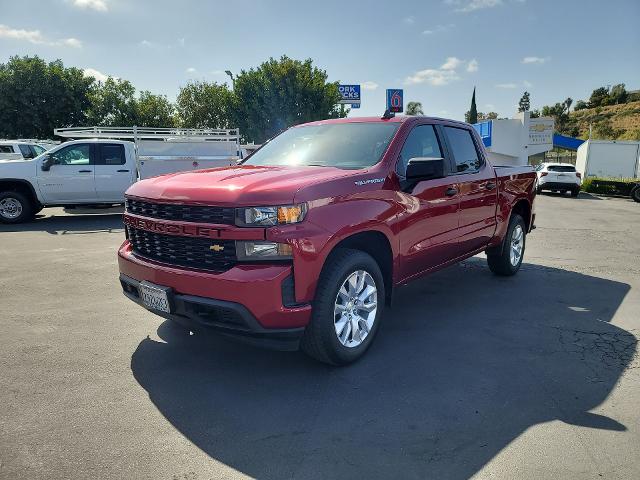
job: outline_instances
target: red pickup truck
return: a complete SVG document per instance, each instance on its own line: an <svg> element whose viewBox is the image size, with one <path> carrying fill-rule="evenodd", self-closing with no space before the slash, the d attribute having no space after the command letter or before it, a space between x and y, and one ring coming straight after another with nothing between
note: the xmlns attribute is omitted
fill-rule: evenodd
<svg viewBox="0 0 640 480"><path fill-rule="evenodd" d="M385 307L391 305L394 289L418 277L484 251L491 271L499 275L513 275L521 268L526 236L534 226L535 171L528 167L493 167L488 161L480 138L470 125L456 121L425 117L377 117L319 121L292 127L265 144L238 166L173 174L140 181L127 190L124 220L127 236L118 253L121 285L126 296L158 315L176 321L191 330L210 329L279 349L299 349L323 362L337 365L352 362L364 354L378 331Z"/></svg>

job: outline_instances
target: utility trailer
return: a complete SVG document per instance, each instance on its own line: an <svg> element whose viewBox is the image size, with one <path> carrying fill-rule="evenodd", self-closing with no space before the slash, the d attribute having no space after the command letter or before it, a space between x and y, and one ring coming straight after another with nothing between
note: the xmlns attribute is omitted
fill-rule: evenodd
<svg viewBox="0 0 640 480"><path fill-rule="evenodd" d="M594 178L593 183L603 187L613 195L628 196L640 203L640 182L628 180L633 179L638 179L640 175L640 141L622 141L588 140L578 147L576 159L576 170L581 173L583 179Z"/></svg>
<svg viewBox="0 0 640 480"><path fill-rule="evenodd" d="M132 141L135 145L138 178L143 179L169 173L235 165L244 155L240 142L239 129L200 129L135 127L94 127L80 127L58 128L54 130L55 135L73 140L84 139L115 139Z"/></svg>

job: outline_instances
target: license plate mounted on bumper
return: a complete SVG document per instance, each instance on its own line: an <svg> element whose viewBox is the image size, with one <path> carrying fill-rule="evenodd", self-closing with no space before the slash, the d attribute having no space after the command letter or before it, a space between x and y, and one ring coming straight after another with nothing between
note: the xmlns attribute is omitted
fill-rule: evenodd
<svg viewBox="0 0 640 480"><path fill-rule="evenodd" d="M171 288L157 285L145 281L141 282L139 287L141 300L144 306L148 309L167 313L171 313L171 305L170 301L171 297Z"/></svg>

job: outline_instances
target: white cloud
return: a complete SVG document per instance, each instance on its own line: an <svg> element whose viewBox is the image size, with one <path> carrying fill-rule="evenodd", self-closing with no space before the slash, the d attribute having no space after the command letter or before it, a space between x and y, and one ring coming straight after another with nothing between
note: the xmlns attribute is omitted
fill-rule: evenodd
<svg viewBox="0 0 640 480"><path fill-rule="evenodd" d="M182 47L184 47L186 42L185 38L179 38L178 40L178 44Z"/></svg>
<svg viewBox="0 0 640 480"><path fill-rule="evenodd" d="M68 46L74 48L78 48L82 47L82 42L75 38L70 38L55 40L48 39L38 30L13 29L6 25L0 24L0 38L6 38L16 40L26 41L32 44L50 46Z"/></svg>
<svg viewBox="0 0 640 480"><path fill-rule="evenodd" d="M101 82L105 82L109 76L95 69L91 68L85 68L83 71L83 75L86 77L92 77Z"/></svg>
<svg viewBox="0 0 640 480"><path fill-rule="evenodd" d="M409 85L420 84L425 82L433 86L443 86L457 80L460 78L454 70L430 69L426 69L417 72L405 79L405 83Z"/></svg>
<svg viewBox="0 0 640 480"><path fill-rule="evenodd" d="M530 88L534 85L532 83L526 80L523 81L523 86L526 88Z"/></svg>
<svg viewBox="0 0 640 480"><path fill-rule="evenodd" d="M462 60L461 60L456 57L447 57L446 62L439 68L442 70L454 70L458 68L462 62Z"/></svg>
<svg viewBox="0 0 640 480"><path fill-rule="evenodd" d="M487 104L486 103L485 108L490 111L494 111L495 110L495 106L492 104Z"/></svg>
<svg viewBox="0 0 640 480"><path fill-rule="evenodd" d="M375 90L377 89L379 85L375 82L371 81L366 81L362 83L362 89L367 90Z"/></svg>
<svg viewBox="0 0 640 480"><path fill-rule="evenodd" d="M148 47L152 47L154 44L151 42L145 39L143 39L140 43L141 46Z"/></svg>
<svg viewBox="0 0 640 480"><path fill-rule="evenodd" d="M468 62L466 71L472 73L474 72L477 72L479 68L479 64L477 60L476 59L472 59L472 60Z"/></svg>
<svg viewBox="0 0 640 480"><path fill-rule="evenodd" d="M215 75L213 76L220 75L225 75L226 73L225 71L221 70L214 70L210 72L209 71L210 75Z"/></svg>
<svg viewBox="0 0 640 480"><path fill-rule="evenodd" d="M445 4L455 6L454 12L465 13L469 13L478 10L496 7L504 4L502 0L445 0Z"/></svg>
<svg viewBox="0 0 640 480"><path fill-rule="evenodd" d="M513 83L503 83L501 84L496 84L495 86L496 88L509 89L513 89L517 88L517 84Z"/></svg>
<svg viewBox="0 0 640 480"><path fill-rule="evenodd" d="M526 64L543 64L550 60L550 57L546 57L528 56L529 57L524 57L521 62L521 63Z"/></svg>
<svg viewBox="0 0 640 480"><path fill-rule="evenodd" d="M186 73L191 74L195 74L197 72L196 68L192 67L190 67L186 69Z"/></svg>
<svg viewBox="0 0 640 480"><path fill-rule="evenodd" d="M450 24L444 25L440 24L433 27L423 30L422 34L425 35L431 35L439 33L443 33L454 28L455 28L455 24Z"/></svg>
<svg viewBox="0 0 640 480"><path fill-rule="evenodd" d="M107 0L72 0L71 3L76 7L83 9L91 9L96 11L105 12L108 10Z"/></svg>
<svg viewBox="0 0 640 480"><path fill-rule="evenodd" d="M415 22L415 17L413 16L409 16L405 18L404 19L403 21L408 24L414 24Z"/></svg>

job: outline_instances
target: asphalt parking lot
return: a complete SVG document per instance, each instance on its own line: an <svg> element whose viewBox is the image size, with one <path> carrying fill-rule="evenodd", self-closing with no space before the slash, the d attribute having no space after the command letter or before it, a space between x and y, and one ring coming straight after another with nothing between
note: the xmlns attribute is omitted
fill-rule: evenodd
<svg viewBox="0 0 640 480"><path fill-rule="evenodd" d="M515 278L494 278L480 255L402 289L367 357L353 366L337 369L318 364L299 353L266 351L215 337L191 336L126 300L119 290L115 252L124 236L118 210L77 211L45 210L33 224L0 227L0 339L0 478L157 478L180 479L257 478L438 478L640 478L640 374L637 341L640 331L640 205L629 200L542 195L537 198L538 228L529 236L523 269Z"/></svg>

